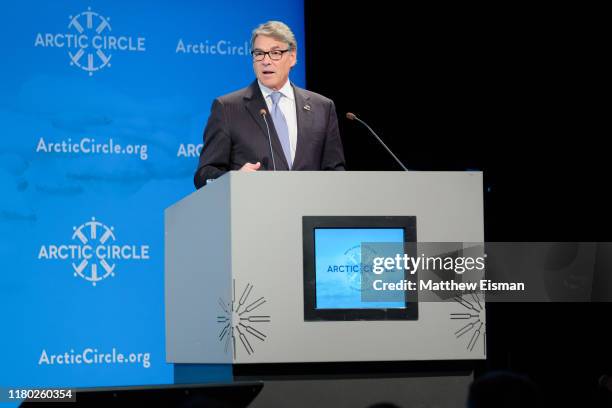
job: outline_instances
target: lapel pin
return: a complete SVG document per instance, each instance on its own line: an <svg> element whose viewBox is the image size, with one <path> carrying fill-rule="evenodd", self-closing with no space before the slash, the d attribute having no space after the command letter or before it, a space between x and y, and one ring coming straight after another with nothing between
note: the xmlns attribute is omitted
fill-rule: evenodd
<svg viewBox="0 0 612 408"><path fill-rule="evenodd" d="M309 111L311 110L311 106L307 104L307 105L304 106L304 110Z"/></svg>

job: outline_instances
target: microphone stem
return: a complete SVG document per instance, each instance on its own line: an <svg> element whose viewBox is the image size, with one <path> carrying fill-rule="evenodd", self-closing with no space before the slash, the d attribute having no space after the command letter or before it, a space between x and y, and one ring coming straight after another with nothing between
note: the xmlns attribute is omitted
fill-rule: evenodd
<svg viewBox="0 0 612 408"><path fill-rule="evenodd" d="M356 116L354 116L354 119L358 121L366 127L372 133L388 152L402 168L405 171L409 171L403 164L387 146L376 133L375 133L373 129L360 119Z"/></svg>
<svg viewBox="0 0 612 408"><path fill-rule="evenodd" d="M269 146L272 160L273 168L274 171L276 171L276 168L274 155L271 143L271 138L269 126L267 121L265 113L262 113L262 117L265 123L267 129L267 133L269 142Z"/></svg>

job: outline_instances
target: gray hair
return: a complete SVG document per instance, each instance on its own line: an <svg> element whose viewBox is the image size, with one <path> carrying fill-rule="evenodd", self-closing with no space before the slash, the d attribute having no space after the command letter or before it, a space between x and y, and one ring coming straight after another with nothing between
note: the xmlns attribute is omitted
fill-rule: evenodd
<svg viewBox="0 0 612 408"><path fill-rule="evenodd" d="M253 30L251 40L251 49L253 49L255 40L258 35L268 36L280 41L285 42L288 46L290 50L297 50L297 43L294 35L290 28L285 23L278 21L268 21L268 22L261 24Z"/></svg>

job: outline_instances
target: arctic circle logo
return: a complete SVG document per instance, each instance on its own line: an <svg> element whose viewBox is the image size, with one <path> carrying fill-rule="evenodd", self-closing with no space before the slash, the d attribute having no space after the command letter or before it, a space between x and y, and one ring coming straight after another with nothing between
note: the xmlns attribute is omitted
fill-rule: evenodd
<svg viewBox="0 0 612 408"><path fill-rule="evenodd" d="M104 249L108 240L116 241L113 231L115 227L109 227L97 221L92 216L92 220L83 224L78 227L73 227L74 232L72 236L73 241L76 239L81 242L81 250L83 254L83 260L77 265L72 262L72 266L75 272L73 276L79 276L84 279L90 281L95 286L97 282L110 276L114 276L115 265L108 263L103 253L99 255L99 249ZM90 266L90 275L86 271L88 266ZM95 260L92 251L95 245ZM98 265L102 270L98 272ZM102 271L102 274L97 273ZM97 240L98 245L95 244Z"/></svg>
<svg viewBox="0 0 612 408"><path fill-rule="evenodd" d="M83 12L75 16L69 16L70 22L68 26L80 40L78 45L79 47L78 51L74 54L69 51L68 54L71 60L70 64L78 67L88 72L91 77L94 72L107 66L111 66L110 62L112 55L106 55L100 44L105 37L98 35L111 31L110 18L106 18L88 8L88 12ZM86 53L87 56L85 61L81 61ZM91 44L92 49L88 50ZM91 41L87 40L91 37Z"/></svg>
<svg viewBox="0 0 612 408"><path fill-rule="evenodd" d="M69 20L68 28L71 32L63 33L37 33L34 46L46 48L67 48L71 66L75 66L87 72L91 76L96 72L111 66L112 53L116 51L145 52L145 37L122 36L112 35L111 18L92 11L90 6L87 10L75 15L68 16Z"/></svg>
<svg viewBox="0 0 612 408"><path fill-rule="evenodd" d="M72 240L71 244L49 245L42 245L39 251L38 259L55 260L70 260L74 276L79 277L89 282L94 286L99 282L107 278L115 276L116 262L122 260L149 260L149 245L117 244L114 226L107 226L92 216L91 220L73 228Z"/></svg>

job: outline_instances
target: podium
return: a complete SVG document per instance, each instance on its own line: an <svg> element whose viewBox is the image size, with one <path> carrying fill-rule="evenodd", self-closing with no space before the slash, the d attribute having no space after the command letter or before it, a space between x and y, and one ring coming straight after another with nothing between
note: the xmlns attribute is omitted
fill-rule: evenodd
<svg viewBox="0 0 612 408"><path fill-rule="evenodd" d="M468 321L455 321L451 314L465 312L465 308L458 302L426 302L418 304L418 317L409 319L306 320L305 315L305 274L304 241L310 232L304 230L304 217L343 217L371 219L378 217L413 217L417 241L422 242L484 242L482 172L230 172L174 204L165 210L165 278L166 350L168 362L192 364L228 364L383 361L478 360L485 359L484 310L477 316L481 325L468 333L458 334Z"/></svg>

